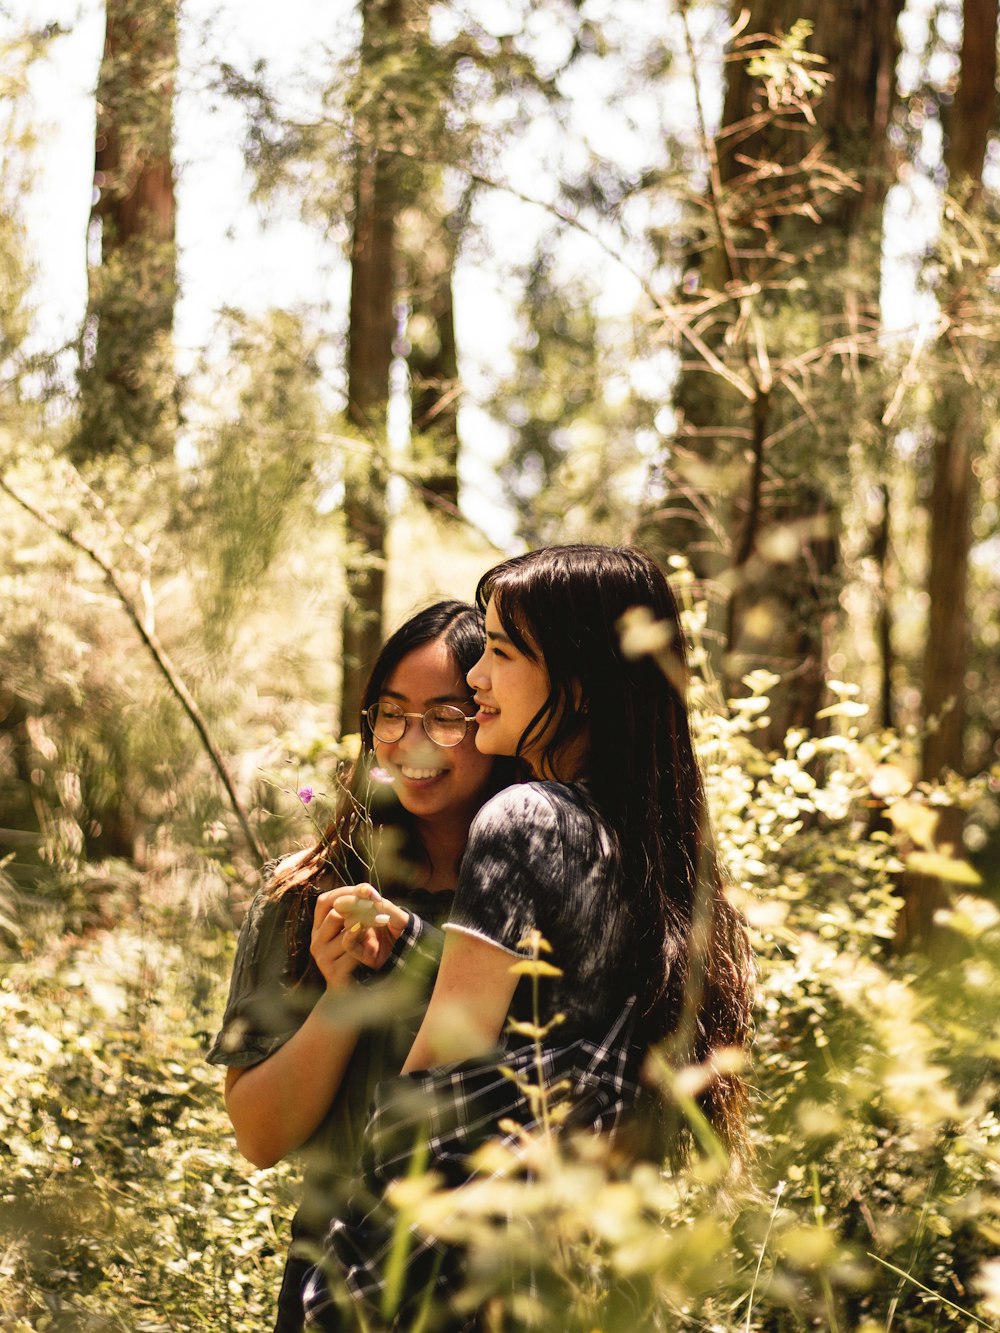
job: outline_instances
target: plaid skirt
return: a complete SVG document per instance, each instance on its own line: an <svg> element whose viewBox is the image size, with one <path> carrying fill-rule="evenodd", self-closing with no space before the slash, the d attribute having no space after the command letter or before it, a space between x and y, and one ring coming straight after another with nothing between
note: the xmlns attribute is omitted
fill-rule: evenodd
<svg viewBox="0 0 1000 1333"><path fill-rule="evenodd" d="M445 1298L461 1281L461 1252L413 1225L401 1239L399 1214L384 1198L386 1187L414 1172L432 1171L451 1189L470 1181L469 1155L489 1140L497 1140L517 1152L521 1134L499 1129L499 1122L510 1119L522 1130L538 1129L537 1108L524 1086L544 1086L551 1103L563 1104L558 1130L612 1134L636 1100L642 1052L632 1043L634 998L630 998L600 1041L580 1037L562 1044L524 1045L503 1051L498 1062L470 1061L382 1081L377 1087L365 1135L363 1190L352 1202L346 1217L334 1221L327 1237L325 1262L311 1270L302 1288L307 1329L340 1328L334 1291L339 1289L364 1308L365 1327L405 1329L432 1287L435 1299Z"/></svg>

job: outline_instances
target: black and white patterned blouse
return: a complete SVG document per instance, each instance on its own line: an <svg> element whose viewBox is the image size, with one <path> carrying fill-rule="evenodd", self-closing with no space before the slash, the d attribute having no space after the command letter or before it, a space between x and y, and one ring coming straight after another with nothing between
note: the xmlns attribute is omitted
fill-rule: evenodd
<svg viewBox="0 0 1000 1333"><path fill-rule="evenodd" d="M532 930L539 930L553 951L544 955L563 975L540 982L539 1014L531 1014L530 979L522 980L512 1006L512 1017L546 1024L559 1012L566 1015L543 1043L543 1080L548 1087L564 1083L571 1106L565 1126L595 1132L612 1132L635 1100L641 1052L632 1040L635 974L632 946L634 931L614 845L579 784L532 782L505 789L484 806L473 823L452 912L444 928L476 935L520 958L531 954L524 942ZM344 1291L387 1325L403 1329L421 1292L432 1281L441 1296L459 1280L460 1256L430 1235L414 1230L410 1240L402 1302L395 1311L381 1310L397 1215L382 1198L388 1185L408 1172L419 1131L429 1146L428 1166L455 1188L469 1179L468 1155L490 1137L514 1145L518 1136L497 1129L505 1117L528 1129L536 1127L533 1106L506 1069L527 1074L535 1082L536 1047L523 1036L506 1035L495 1055L382 1081L377 1088L365 1136L363 1168L366 1190L330 1228L325 1264L312 1271L303 1288L308 1328L341 1328L335 1293ZM419 922L400 940L395 959L404 959L409 946L418 947Z"/></svg>

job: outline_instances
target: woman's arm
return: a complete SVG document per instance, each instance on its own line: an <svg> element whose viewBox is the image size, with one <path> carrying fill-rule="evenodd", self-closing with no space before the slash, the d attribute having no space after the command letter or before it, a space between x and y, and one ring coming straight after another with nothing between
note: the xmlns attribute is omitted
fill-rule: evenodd
<svg viewBox="0 0 1000 1333"><path fill-rule="evenodd" d="M376 965L376 955L385 949L379 938L386 932L367 927L355 933L345 928L345 918L336 909L338 901L347 910L369 886L332 889L318 896L315 908L310 951L326 983L326 990L297 1031L284 1044L256 1066L228 1069L225 1090L226 1108L235 1131L238 1150L257 1167L270 1167L305 1142L320 1124L337 1094L357 1042L358 1028L344 1021L343 994L359 961Z"/></svg>
<svg viewBox="0 0 1000 1333"><path fill-rule="evenodd" d="M518 960L512 954L487 940L461 931L449 930L446 935L440 968L425 1016L403 1068L404 1073L428 1069L438 1065L481 1055L495 1047L502 1033L518 978L511 970Z"/></svg>
<svg viewBox="0 0 1000 1333"><path fill-rule="evenodd" d="M338 1091L358 1038L358 1031L327 1015L330 993L329 989L294 1035L265 1060L250 1068L228 1068L225 1089L226 1106L240 1152L258 1168L270 1167L305 1142L323 1120Z"/></svg>

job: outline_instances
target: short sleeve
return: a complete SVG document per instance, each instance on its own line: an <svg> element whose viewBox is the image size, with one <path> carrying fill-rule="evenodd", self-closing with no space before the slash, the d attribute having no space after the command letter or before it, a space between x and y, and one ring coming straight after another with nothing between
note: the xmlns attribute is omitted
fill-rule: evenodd
<svg viewBox="0 0 1000 1333"><path fill-rule="evenodd" d="M287 972L287 950L285 936L287 912L283 903L262 893L255 898L242 924L236 951L228 999L221 1028L206 1056L209 1063L240 1068L250 1067L261 1062L287 1041L303 1023L317 997L307 988L289 986Z"/></svg>
<svg viewBox="0 0 1000 1333"><path fill-rule="evenodd" d="M562 877L562 841L553 805L535 784L520 784L503 790L482 808L473 822L452 913L444 928L478 936L513 954L524 955L530 951L522 943L532 929L540 928L539 907Z"/></svg>

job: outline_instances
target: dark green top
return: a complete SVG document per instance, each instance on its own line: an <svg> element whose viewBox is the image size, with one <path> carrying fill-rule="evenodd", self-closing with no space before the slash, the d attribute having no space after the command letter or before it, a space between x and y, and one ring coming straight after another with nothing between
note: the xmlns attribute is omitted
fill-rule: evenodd
<svg viewBox="0 0 1000 1333"><path fill-rule="evenodd" d="M448 916L454 893L411 890L393 894L393 901L411 913L409 925L394 948L390 963L381 974L359 967L356 982L343 991L344 1019L363 1027L337 1095L326 1116L300 1151L304 1167L303 1199L292 1225L295 1238L321 1240L357 1173L364 1129L374 1087L381 1079L398 1074L419 1027L443 940L438 925ZM265 890L256 896L241 927L223 1024L207 1055L210 1064L247 1069L265 1060L297 1031L322 993L317 987L293 982L289 975L286 927L292 894L274 900Z"/></svg>

